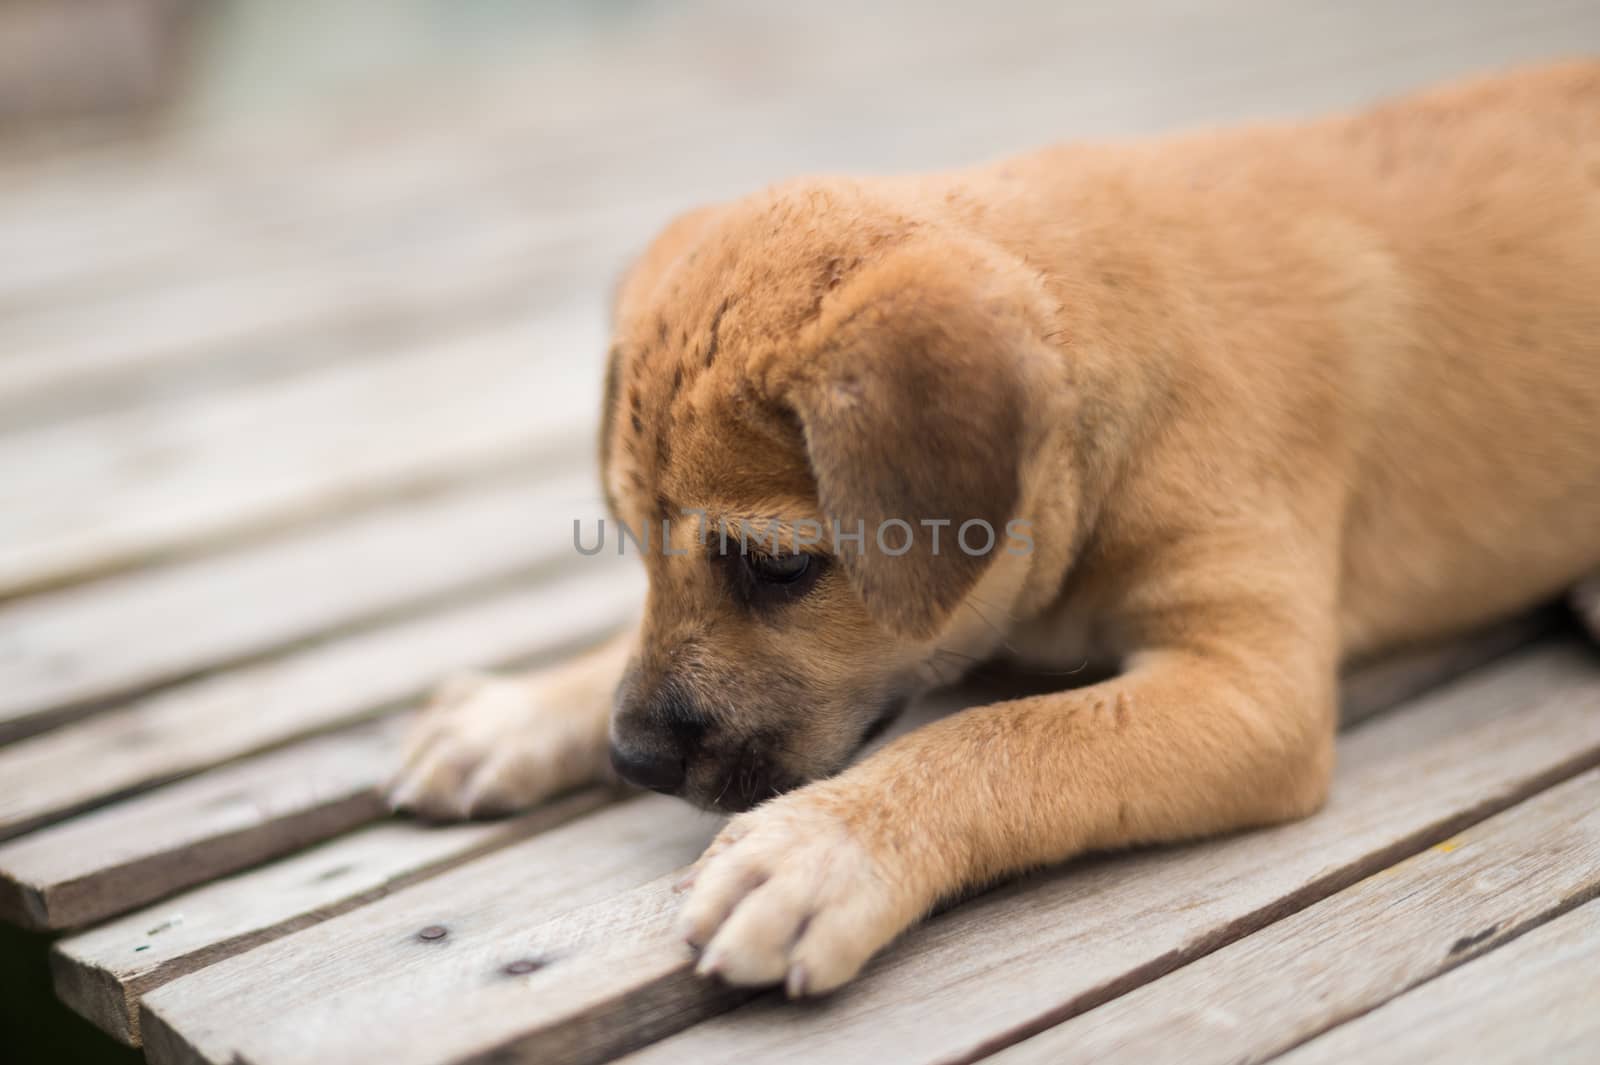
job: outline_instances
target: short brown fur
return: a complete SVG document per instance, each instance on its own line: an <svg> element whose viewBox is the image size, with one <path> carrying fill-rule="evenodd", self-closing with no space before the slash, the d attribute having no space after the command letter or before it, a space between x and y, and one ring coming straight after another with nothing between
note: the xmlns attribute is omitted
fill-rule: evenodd
<svg viewBox="0 0 1600 1065"><path fill-rule="evenodd" d="M1026 519L1034 548L1026 554L845 551L803 599L759 611L739 601L688 521L674 521L674 554L649 552L650 595L638 630L553 674L451 685L417 735L394 800L442 817L517 807L603 770L613 689L623 682L609 741L629 742L669 686L704 731L681 792L699 802L744 807L697 866L683 918L704 972L808 994L836 987L938 900L980 883L1089 850L1188 838L1305 816L1324 802L1333 764L1337 670L1347 660L1464 629L1559 594L1600 569L1600 63L1580 61L1446 87L1343 118L1119 143L1060 147L970 170L902 179L805 179L681 218L652 245L619 289L603 444L605 488L618 516L634 525L696 509L731 520ZM865 736L899 702L1002 652L1054 669L1102 658L1119 671L1102 684L977 708L911 733L840 773ZM1600 585L1589 583L1575 601L1600 631Z"/></svg>

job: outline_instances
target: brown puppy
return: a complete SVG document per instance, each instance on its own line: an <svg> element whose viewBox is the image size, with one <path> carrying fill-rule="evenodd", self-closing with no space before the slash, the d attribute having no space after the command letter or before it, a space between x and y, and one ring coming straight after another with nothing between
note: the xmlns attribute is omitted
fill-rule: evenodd
<svg viewBox="0 0 1600 1065"><path fill-rule="evenodd" d="M649 249L619 292L602 446L605 486L616 517L651 528L648 596L640 629L563 670L450 685L417 732L394 802L442 817L505 810L601 773L609 755L629 780L739 811L696 868L683 919L704 971L741 983L786 982L792 994L831 990L943 896L1085 850L1191 837L1306 816L1325 800L1333 757L1337 669L1343 660L1476 624L1559 593L1600 568L1600 62L1526 71L1417 96L1348 118L1127 143L1061 147L975 170L917 178L800 181L678 220ZM1001 651L1053 669L1105 658L1120 672L1099 685L973 709L907 735L848 770L849 758L902 701ZM782 521L780 543L746 540L769 517Z"/></svg>

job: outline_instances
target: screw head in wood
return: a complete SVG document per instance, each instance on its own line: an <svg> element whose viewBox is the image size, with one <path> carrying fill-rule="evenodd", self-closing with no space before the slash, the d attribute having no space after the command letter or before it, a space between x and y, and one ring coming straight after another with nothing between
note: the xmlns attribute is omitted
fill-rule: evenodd
<svg viewBox="0 0 1600 1065"><path fill-rule="evenodd" d="M538 960L525 958L512 961L504 966L502 971L508 975L520 975L533 972L543 967L544 963Z"/></svg>
<svg viewBox="0 0 1600 1065"><path fill-rule="evenodd" d="M418 938L425 941L432 941L441 939L447 936L448 931L444 926L438 925L431 925L425 927L418 932Z"/></svg>

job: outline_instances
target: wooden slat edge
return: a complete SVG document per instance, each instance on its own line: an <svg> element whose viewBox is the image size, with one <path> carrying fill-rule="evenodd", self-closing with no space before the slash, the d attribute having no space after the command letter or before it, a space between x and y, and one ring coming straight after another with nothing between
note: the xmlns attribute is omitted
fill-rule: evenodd
<svg viewBox="0 0 1600 1065"><path fill-rule="evenodd" d="M557 952L574 949L587 925L583 915L604 912L604 902L683 865L701 851L720 826L720 819L696 816L673 799L647 795L601 810L284 939L221 962L146 995L141 1023L150 1055L158 1054L162 1029L151 1027L150 1002L201 981L206 988L246 978L264 964L269 971L303 971L304 978L282 988L271 1000L254 997L236 1005L282 1012L292 1000L331 1008L334 1027L342 1032L361 1025L365 1010L358 1003L375 990L385 998L394 979L411 988L460 973L475 981L485 936L495 956L483 974L500 981L525 979L525 967L506 968L512 962L549 963ZM562 939L530 943L522 932L554 922L565 929ZM421 1009L433 994L423 991ZM309 1032L313 1046L321 1032Z"/></svg>
<svg viewBox="0 0 1600 1065"><path fill-rule="evenodd" d="M62 946L56 963L69 971L57 978L64 998L69 998L69 1004L119 1039L127 1040L137 1023L126 1019L141 994L200 966L187 964L156 974L143 974L129 981L126 987L115 987L118 977L89 960L75 956L70 939ZM1469 650L1482 647L1482 639L1473 639L1469 649L1447 654L1431 650L1419 659L1408 658L1405 662L1384 664L1387 676L1408 678L1403 684L1384 683L1367 702L1375 710L1381 707L1382 699L1389 693L1400 690L1415 691L1427 684L1444 682L1467 670L1476 660ZM1520 640L1534 629L1519 622L1500 637L1502 644L1510 645L1512 630ZM207 948L205 965L226 956L233 951ZM951 695L951 703L960 702L960 692Z"/></svg>
<svg viewBox="0 0 1600 1065"><path fill-rule="evenodd" d="M1599 761L1600 727L1585 711L1600 689L1587 653L1564 645L1519 656L1474 685L1451 688L1405 712L1380 719L1350 736L1332 808L1308 821L1192 847L1146 852L1051 871L960 906L913 931L862 980L805 1011L768 1010L780 1022L754 1030L756 1043L726 1048L703 1038L732 1030L720 1020L642 1054L639 1060L731 1059L838 1058L849 1038L860 1048L881 1022L885 996L921 1019L895 1021L907 1061L974 1057L1009 1044L1293 912ZM655 884L579 915L454 945L450 970L434 977L423 1003L398 986L369 986L357 1009L347 992L325 1010L321 1000L242 1025L230 1019L226 1001L240 1001L252 969L264 980L274 957L241 956L221 966L169 985L145 999L145 1009L162 1017L169 1039L186 1042L186 1026L203 1022L210 1035L206 1055L223 1062L234 1055L275 1065L312 1030L329 1059L347 1057L358 1039L365 1053L405 1060L594 1062L727 1009L726 992L689 975L692 961L667 919L677 900ZM984 967L1005 967L1012 956L1084 957L1062 979L989 989L949 983L962 971L948 952L970 959L973 949L953 929L985 937ZM503 950L538 951L555 960L518 984L482 979ZM1148 956L1095 955L1095 937L1112 938L1110 923L1141 928ZM981 1028L959 1033L945 1027L977 1006L984 1013ZM296 949L316 950L316 929ZM1194 901L1179 906L1174 890Z"/></svg>
<svg viewBox="0 0 1600 1065"><path fill-rule="evenodd" d="M1600 1010L1596 1010L1595 973L1600 970L1600 901L1589 901L1532 930L1511 943L1416 988L1274 1060L1285 1065L1323 1065L1354 1061L1366 1063L1409 1063L1422 1060L1445 1061L1523 1062L1534 1065L1556 1062L1591 1062L1600 1043Z"/></svg>
<svg viewBox="0 0 1600 1065"><path fill-rule="evenodd" d="M1566 643L1532 651L1355 730L1345 739L1330 808L1306 821L1198 845L1047 872L958 907L913 932L865 980L803 1014L756 1007L702 1025L639 1054L629 1065L688 1059L705 1062L757 1057L774 1065L817 1055L839 1063L866 1061L871 1029L887 1025L906 1032L896 1053L906 1061L971 1062L1061 1023L1277 921L1552 785L1600 764L1600 722L1589 709L1600 697L1600 676L1587 649ZM964 964L1016 977L991 986L980 980L959 981Z"/></svg>
<svg viewBox="0 0 1600 1065"><path fill-rule="evenodd" d="M377 786L393 759L399 720L385 720L322 736L215 771L0 846L0 917L38 931L74 928L137 907L174 892L354 828L387 813ZM205 831L203 841L181 838L159 842L154 850L138 851L140 818L178 819L229 806L249 807L253 815L238 827ZM36 871L81 851L86 838L102 848L122 847L105 854L109 860L87 872L58 877ZM290 787L270 802L263 796L286 782ZM307 776L307 765L318 767Z"/></svg>
<svg viewBox="0 0 1600 1065"><path fill-rule="evenodd" d="M78 945L84 936L71 937L54 944L49 959L56 993L64 1003L117 1040L134 1047L140 1044L138 1000L148 991L223 959L360 907L409 886L544 831L571 822L620 798L625 792L593 786L563 796L529 814L504 821L439 829L439 833L455 833L461 844L438 855L432 855L373 886L345 894L332 893L311 910L243 932L227 935L126 977L102 963L85 957ZM340 837L304 853L305 857L338 863L341 844L350 837ZM152 909L123 916L113 923L131 929L143 923L156 927L163 918ZM230 878L236 882L225 886L235 891L249 890L250 872ZM186 908L181 895L162 908L181 912ZM110 929L102 925L89 935L103 938Z"/></svg>
<svg viewBox="0 0 1600 1065"><path fill-rule="evenodd" d="M1165 1061L1202 1065L1265 1061L1507 942L1600 895L1600 772L1590 769L1283 920L985 1060L996 1065L1065 1065L1069 1062L1136 1065Z"/></svg>
<svg viewBox="0 0 1600 1065"><path fill-rule="evenodd" d="M1358 666L1341 679L1341 727L1349 727L1490 664L1556 630L1561 624L1561 611L1553 606L1501 621L1474 632L1435 645L1402 651Z"/></svg>
<svg viewBox="0 0 1600 1065"><path fill-rule="evenodd" d="M582 492L595 492L591 479L554 471L465 486L425 498L397 501L271 540L0 606L0 626L25 635L0 668L0 744L19 739L63 721L231 666L249 663L308 644L454 605L493 586L567 560L571 518L583 516ZM263 604L217 626L219 590ZM326 577L332 572L343 573L337 596L329 593ZM108 657L103 646L127 635ZM440 542L458 549L440 553Z"/></svg>
<svg viewBox="0 0 1600 1065"><path fill-rule="evenodd" d="M466 336L395 352L381 360L361 359L250 387L197 394L0 436L0 479L13 499L35 499L26 523L0 516L0 599L35 593L205 549L241 543L302 523L483 478L502 477L533 464L562 462L590 449L604 335L598 307L574 306L555 316L501 322ZM363 396L383 394L391 403L381 415L356 416ZM299 431L264 447L261 426L295 423ZM37 494L38 486L65 480L76 486L69 496ZM159 456L136 478L126 472L147 456ZM529 417L530 397L541 401L542 417ZM594 352L595 361L571 358L573 350ZM448 390L452 402L440 403L440 390Z"/></svg>
<svg viewBox="0 0 1600 1065"><path fill-rule="evenodd" d="M601 565L558 582L536 584L465 604L453 610L369 631L162 694L0 750L0 772L13 767L15 779L33 788L0 800L0 840L15 837L114 798L125 797L364 719L418 697L446 674L466 668L549 661L593 643L620 626L639 601L638 576L624 567ZM87 778L74 772L79 765L113 759L102 774ZM590 605L581 623L570 622L572 597L580 597ZM0 850L0 874L5 870L4 850Z"/></svg>

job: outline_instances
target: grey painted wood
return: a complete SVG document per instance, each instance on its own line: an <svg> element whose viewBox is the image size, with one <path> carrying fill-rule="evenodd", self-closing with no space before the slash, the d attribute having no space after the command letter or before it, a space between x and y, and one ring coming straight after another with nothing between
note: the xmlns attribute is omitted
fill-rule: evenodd
<svg viewBox="0 0 1600 1065"><path fill-rule="evenodd" d="M0 840L109 799L133 793L311 734L353 722L422 695L443 676L463 668L552 659L599 639L636 613L643 594L643 578L636 565L580 559L565 579L528 584L424 616L330 642L176 688L0 749Z"/></svg>
<svg viewBox="0 0 1600 1065"><path fill-rule="evenodd" d="M1462 678L1469 684L1471 672L1496 661L1559 627L1559 611L1545 610L1493 624L1481 630L1429 646L1406 649L1351 667L1340 680L1340 727L1350 727L1379 712L1398 706L1435 688Z"/></svg>
<svg viewBox="0 0 1600 1065"><path fill-rule="evenodd" d="M67 1003L122 1042L138 1040L137 1000L154 987L238 952L332 917L394 888L457 863L466 855L502 845L507 836L501 829L478 827L423 828L403 822L388 822L360 830L307 851L191 890L61 941L52 958L58 988ZM642 825L658 825L668 838L680 829L669 818L700 831L716 822L678 803L654 799L616 817L642 818ZM987 695L975 689L960 689L925 700L889 729L879 744ZM585 809L621 793L587 790L559 803L560 810ZM615 817L595 817L584 831L601 837L612 831ZM530 814L534 825L563 821L565 814L543 822L545 814ZM640 825L621 832L622 839L634 839ZM385 891L370 890L381 879Z"/></svg>
<svg viewBox="0 0 1600 1065"><path fill-rule="evenodd" d="M121 1040L136 1038L134 1014L139 996L161 983L278 934L280 929L305 927L343 910L350 893L347 880L301 885L303 865L325 861L316 851L200 888L66 942L56 957L58 985L68 1003ZM1352 678L1350 704L1358 714L1369 715L1385 708L1387 700L1445 682L1469 670L1485 655L1501 651L1539 629L1538 621L1523 619L1443 649L1430 649L1386 662ZM392 834L377 826L328 845L334 852L354 854L333 864L365 867L377 865L402 878L434 862L433 837L424 833L420 842L397 828ZM882 741L976 701L990 701L1015 694L997 677L993 691L974 685L938 695L919 705L893 726ZM165 936L136 957L112 957L142 925L166 925L159 913L173 908L187 915L185 933ZM512 629L527 622L526 611L515 610L499 622ZM91 728L85 724L62 734L68 738ZM260 928L240 927L240 918L261 923ZM573 599L550 592L541 601ZM263 895L279 900L278 906L257 901ZM306 908L304 913L294 911L295 899Z"/></svg>
<svg viewBox="0 0 1600 1065"><path fill-rule="evenodd" d="M770 998L699 1026L640 1055L640 1061L800 1061L818 1057L843 1063L873 1060L874 1049L893 1045L899 1061L948 1061L992 1051L1137 986L1360 879L1600 759L1600 673L1586 647L1524 655L1366 724L1343 737L1334 794L1327 809L1307 821L1212 843L1070 867L979 898L913 932L857 985L800 1016Z"/></svg>
<svg viewBox="0 0 1600 1065"><path fill-rule="evenodd" d="M439 603L441 597L509 578L539 564L579 562L572 548L572 519L583 518L588 529L601 511L597 475L582 468L577 472L516 476L506 481L393 503L338 521L209 557L168 565L0 606L0 742L42 729L93 706L355 625Z"/></svg>
<svg viewBox="0 0 1600 1065"><path fill-rule="evenodd" d="M399 132L353 137L342 120L273 147L153 153L135 165L0 169L0 224L10 251L0 263L0 516L0 595L68 583L241 537L273 536L303 520L518 466L531 448L584 435L598 384L599 308L552 314L575 288L597 296L620 257L673 208L797 170L947 165L1068 135L1133 132L1188 121L1311 112L1507 59L1600 47L1600 11L1588 0L1458 4L1444 20L1432 2L1358 3L1292 8L1251 1L1220 13L1191 5L1052 5L1011 16L989 8L928 26L900 6L823 19L810 9L770 28L770 41L812 46L807 77L757 61L758 82L781 99L708 75L681 92L650 56L747 55L704 33L681 32L604 68L569 63L485 88L470 107L456 97L413 109ZM865 1057L880 1006L888 1036L931 1056L931 1038L1003 1030L1002 1040L1272 918L1288 896L1295 906L1388 856L1311 834L1252 851L1241 840L1082 866L962 907L909 938L864 985L811 1012L754 1006L692 1033L706 1056L768 1046L771 1056L810 1056L794 1038L833 1018L814 1044ZM91 919L370 820L390 741L374 727L238 763L0 848L0 866L18 854L31 880L0 872L0 913L41 923ZM687 977L660 920L673 901L657 886L555 922L540 935L575 952L558 967L566 982L511 1028L485 1027L534 1057L545 1042L580 1057L672 1031L733 1002ZM1388 736L1414 778L1441 773L1449 802L1360 769L1354 780L1385 790L1413 835L1387 844L1393 853L1544 782L1576 765L1522 734L1490 734L1518 764L1481 766L1481 794L1381 719L1346 741L1358 752ZM61 769L74 749L135 789L266 743L255 726L124 766L109 728L48 749ZM199 930L171 965L211 961L328 915L287 905ZM372 875L427 876L447 836L414 845L374 829L348 837L371 845ZM1583 758L1589 732L1542 701L1559 697L1499 671L1482 682L1579 738L1570 757ZM474 1019L493 1002L443 986L442 997L376 1033L379 1045L422 1017ZM1086 959L1063 980L1042 955L997 942L964 914L989 913L1015 936ZM1096 904L1152 931L1131 945L1068 890L1117 894ZM286 617L301 605L272 603L276 641L356 614ZM1192 855L1243 849L1271 874L1219 873ZM75 783L30 816L50 816L116 789ZM1021 1005L995 1003L990 959L1024 985ZM1375 801L1357 801L1356 834L1370 846L1384 837ZM1189 925L1164 913L1180 874L1194 881ZM1377 683L1347 689L1353 706L1381 705L1406 690ZM914 998L886 992L886 978L925 991L935 1023L921 1030ZM149 667L104 656L108 693ZM126 1021L128 980L117 970L98 985ZM219 622L213 661L243 653L247 641ZM1078 938L1027 921L1034 906L1087 930ZM272 1053L321 1059L276 1028L263 1045ZM161 1026L163 1054L187 1054L187 1025ZM736 4L687 18L722 27L748 15ZM539 327L506 316L535 285ZM240 898L218 886L198 913L223 913ZM19 699L24 713L76 704L71 696ZM323 973L339 959L295 954L299 973ZM324 897L333 910L370 897L335 886ZM145 724L198 726L201 719L163 710ZM358 1025L384 1024L392 1004L380 996ZM1115 879L1116 869L1152 871L1154 887ZM263 206L260 172L288 194ZM240 803L255 803L254 817L214 818ZM297 857L256 872L293 876ZM523 356L541 347L561 357L545 366ZM727 129L766 131L753 134L731 150ZM165 676L188 669L173 645ZM1251 911L1206 893L1240 892ZM657 117L641 123L638 100L647 94ZM1302 851L1320 847L1334 856L1318 867ZM395 241L395 217L420 222ZM1467 732L1493 729L1469 711ZM164 990L208 976L203 967Z"/></svg>
<svg viewBox="0 0 1600 1065"><path fill-rule="evenodd" d="M0 844L0 919L37 929L73 928L133 909L174 892L333 836L386 814L378 786L393 769L404 719L388 719L332 734L249 759Z"/></svg>
<svg viewBox="0 0 1600 1065"><path fill-rule="evenodd" d="M1263 1062L1513 939L1600 893L1600 771L1588 771L1234 943L985 1060L996 1065L1065 1065L1072 1062L1196 1065ZM1366 1061L1369 1055L1335 1039L1344 1052L1329 1060ZM1535 1005L1520 1021L1537 1028L1547 1014ZM1440 1059L1432 1050L1399 1060ZM1463 1054L1459 1060L1483 1060L1475 1054Z"/></svg>
<svg viewBox="0 0 1600 1065"><path fill-rule="evenodd" d="M1286 1065L1316 1065L1357 1061L1377 1065L1431 1061L1469 1061L1486 1065L1587 1065L1595 1060L1600 1043L1600 1012L1595 974L1600 973L1600 902L1590 902L1506 946L1418 988L1276 1060Z"/></svg>
<svg viewBox="0 0 1600 1065"><path fill-rule="evenodd" d="M605 339L599 298L552 319L529 318L454 339L230 391L172 395L134 407L0 434L0 597L99 575L197 547L353 509L363 503L434 489L470 476L506 471L538 458L588 453L598 404Z"/></svg>
<svg viewBox="0 0 1600 1065"><path fill-rule="evenodd" d="M1140 982L1345 886L1600 759L1600 720L1592 712L1600 677L1587 651L1563 646L1522 654L1467 685L1456 684L1400 712L1379 717L1348 735L1330 808L1308 821L1220 841L1070 865L972 900L914 930L856 983L822 1003L796 1009L768 999L693 1028L643 1056L647 1060L863 1060L893 1045L900 1060L946 1060L1010 1042L1132 982ZM532 928L514 903L515 885L486 882L451 897L457 910L478 914L477 893L493 894L500 919L459 940L460 963L405 970L404 980L373 978L405 962L324 965L267 999L255 992L288 971L304 973L310 959L341 956L344 934L409 950L403 931L417 916L384 900L340 919L361 932L330 932L331 921L170 983L145 998L147 1047L154 1061L246 1059L257 1065L297 1061L391 1061L486 1060L595 1061L728 1009L730 995L689 975L690 955L670 934L671 892L657 884L597 906L594 912ZM518 982L484 978L506 944L551 952L551 964Z"/></svg>
<svg viewBox="0 0 1600 1065"><path fill-rule="evenodd" d="M50 954L56 992L64 1002L120 1041L136 1046L139 1042L138 1005L143 994L186 973L356 908L413 883L579 817L617 798L615 792L595 787L560 798L519 819L431 827L407 821L385 821L336 838L280 860L206 884L59 941ZM649 823L658 816L649 803L630 805L624 817ZM614 817L587 820L578 833L606 832ZM573 836L557 836L547 847L564 848ZM662 819L661 830L669 835L676 827ZM580 877L583 870L567 867L567 875ZM634 837L622 832L618 845Z"/></svg>
<svg viewBox="0 0 1600 1065"><path fill-rule="evenodd" d="M241 992L263 973L257 962L299 974L293 982L276 981L272 997L283 1015L299 1014L306 1026L296 1060L388 1060L385 1046L374 1044L351 1057L346 1045L381 1039L388 1012L368 1014L369 1002L396 1002L397 988L423 1027L431 1027L450 1006L440 991L469 987L515 989L535 993L556 983L576 990L568 962L584 958L592 943L658 943L662 934L661 910L672 895L665 881L652 880L692 860L720 827L721 819L695 813L675 800L649 796L561 828L401 891L372 904L169 983L147 995L142 1024L147 1055L153 1061L185 1060L184 1040L228 1044L239 1019L229 1009L212 1013L209 1021L183 1010L184 1039L173 1036L165 1010L149 1004L194 1000L184 986L198 979L215 991L227 985ZM606 966L587 966L590 991L624 973ZM537 962L542 968L526 974L507 969L519 960ZM429 926L447 931L432 941L418 935ZM415 1048L431 1060L444 1048ZM636 962L631 951L616 961ZM337 1001L327 995L337 985Z"/></svg>

